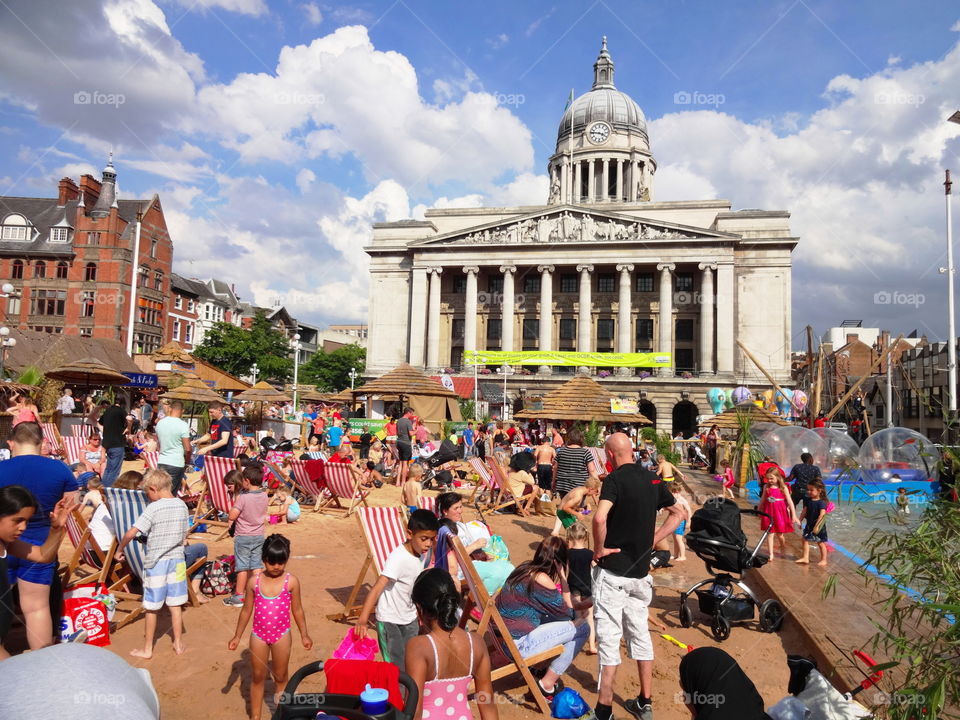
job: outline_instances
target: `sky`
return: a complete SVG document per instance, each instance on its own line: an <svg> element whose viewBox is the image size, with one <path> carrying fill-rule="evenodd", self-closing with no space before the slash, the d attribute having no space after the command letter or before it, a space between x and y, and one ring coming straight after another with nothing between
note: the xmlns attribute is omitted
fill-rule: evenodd
<svg viewBox="0 0 960 720"><path fill-rule="evenodd" d="M243 299L268 307L279 301L301 320L321 324L365 321L367 301L366 245L374 222L421 216L427 207L543 204L548 194L546 168L567 97L588 92L602 35L616 64L616 84L644 109L657 168L655 200L728 199L735 209L789 210L798 245L793 255L793 348L804 348L806 324L819 334L845 320L941 340L946 338L946 234L943 169L960 170L960 126L946 121L960 106L960 8L938 1L747 0L717 4L699 0L463 3L402 0L341 5L299 0L0 0L0 195L55 196L58 178L99 173L112 150L122 198L160 196L175 245L174 271L186 276L233 281Z"/></svg>

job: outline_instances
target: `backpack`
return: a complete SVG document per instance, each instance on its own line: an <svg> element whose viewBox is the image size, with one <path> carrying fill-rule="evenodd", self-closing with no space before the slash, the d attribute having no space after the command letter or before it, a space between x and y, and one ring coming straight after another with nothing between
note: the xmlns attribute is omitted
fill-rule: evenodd
<svg viewBox="0 0 960 720"><path fill-rule="evenodd" d="M226 595L232 593L236 577L234 566L235 562L234 555L221 555L216 560L206 562L201 570L201 577L199 587L201 592L206 596Z"/></svg>

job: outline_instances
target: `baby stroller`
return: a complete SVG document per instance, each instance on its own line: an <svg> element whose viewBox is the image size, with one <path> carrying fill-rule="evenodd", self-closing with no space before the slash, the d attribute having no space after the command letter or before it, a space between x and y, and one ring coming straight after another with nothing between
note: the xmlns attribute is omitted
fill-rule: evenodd
<svg viewBox="0 0 960 720"><path fill-rule="evenodd" d="M452 474L443 475L437 469L448 463L460 459L460 448L449 439L445 439L441 443L439 448L426 461L426 469L424 474L423 487L427 488L431 486L435 481L441 484L448 485L452 483Z"/></svg>
<svg viewBox="0 0 960 720"><path fill-rule="evenodd" d="M681 594L679 616L682 627L690 627L694 620L686 600L696 592L701 612L711 616L711 632L716 640L722 641L729 637L732 623L753 621L755 608L759 606L759 630L770 633L778 631L784 619L784 609L776 599L769 599L760 604L753 592L741 579L745 571L762 567L768 560L768 556L758 553L770 530L765 531L752 549L748 546L747 538L741 527L741 515L769 516L757 510L741 510L733 501L723 498L712 498L691 517L691 530L686 539L689 548L705 561L707 571L714 573L713 577L700 581Z"/></svg>
<svg viewBox="0 0 960 720"><path fill-rule="evenodd" d="M690 443L688 446L688 461L693 468L698 469L704 469L708 467L708 460L700 446L696 443Z"/></svg>
<svg viewBox="0 0 960 720"><path fill-rule="evenodd" d="M324 671L324 661L314 661L298 669L289 680L273 715L271 720L288 720L305 719L314 720L319 717L343 718L347 720L413 720L416 711L419 695L416 683L405 673L399 672L399 683L404 696L404 707L401 711L390 705L383 714L369 715L363 712L359 695L354 695L326 692L296 693L297 688L306 677Z"/></svg>

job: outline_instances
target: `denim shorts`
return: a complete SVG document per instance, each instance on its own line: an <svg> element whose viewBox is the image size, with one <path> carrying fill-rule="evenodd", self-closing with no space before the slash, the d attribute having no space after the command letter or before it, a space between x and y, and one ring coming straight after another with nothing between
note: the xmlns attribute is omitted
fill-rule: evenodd
<svg viewBox="0 0 960 720"><path fill-rule="evenodd" d="M264 535L257 535L253 536L235 536L234 541L235 569L237 572L259 569L263 567L261 554L264 541Z"/></svg>

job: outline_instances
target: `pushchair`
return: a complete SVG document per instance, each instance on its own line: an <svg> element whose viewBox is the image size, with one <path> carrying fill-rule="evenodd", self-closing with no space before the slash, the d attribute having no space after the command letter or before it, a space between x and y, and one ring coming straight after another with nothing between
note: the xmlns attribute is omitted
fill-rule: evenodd
<svg viewBox="0 0 960 720"><path fill-rule="evenodd" d="M412 720L416 712L419 694L416 683L404 672L399 672L399 682L404 695L404 706L402 711L390 705L385 713L370 715L363 712L359 695L353 695L325 692L297 693L297 688L306 677L324 671L324 661L315 661L305 665L295 672L286 685L271 720L290 720L303 719L315 720L318 716L335 718L339 717L348 720Z"/></svg>
<svg viewBox="0 0 960 720"><path fill-rule="evenodd" d="M759 629L764 632L776 632L782 625L784 614L783 606L776 599L768 599L761 604L754 593L741 579L746 571L762 567L768 560L768 556L758 553L770 530L764 531L752 550L748 545L747 538L741 527L742 515L770 516L757 510L742 510L731 500L717 497L711 499L691 517L691 530L686 538L688 547L705 562L707 571L713 573L712 577L698 582L680 595L680 624L686 628L693 624L693 615L687 604L688 597L696 593L701 613L711 616L711 632L716 640L723 641L729 636L733 622L751 622L755 615L755 609L759 606Z"/></svg>
<svg viewBox="0 0 960 720"><path fill-rule="evenodd" d="M703 469L707 468L709 464L708 459L700 446L696 443L690 443L688 446L687 457L688 461L693 468L699 469Z"/></svg>
<svg viewBox="0 0 960 720"><path fill-rule="evenodd" d="M426 467L422 484L424 488L429 488L435 482L441 484L448 485L452 483L452 474L443 475L437 470L447 463L460 459L461 455L460 448L454 443L448 439L444 439L441 443L439 448L425 460Z"/></svg>

